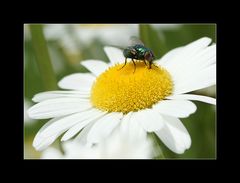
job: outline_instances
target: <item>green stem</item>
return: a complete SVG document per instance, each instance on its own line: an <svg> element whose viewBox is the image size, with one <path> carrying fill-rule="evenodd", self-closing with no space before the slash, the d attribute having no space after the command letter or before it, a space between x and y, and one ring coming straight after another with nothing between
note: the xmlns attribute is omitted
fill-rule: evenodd
<svg viewBox="0 0 240 183"><path fill-rule="evenodd" d="M40 75L41 76L44 87L47 90L53 90L57 89L57 83L53 69L47 46L47 43L44 37L43 30L43 26L39 24L29 25L30 28L31 36L33 47L36 57L37 65L39 69Z"/></svg>

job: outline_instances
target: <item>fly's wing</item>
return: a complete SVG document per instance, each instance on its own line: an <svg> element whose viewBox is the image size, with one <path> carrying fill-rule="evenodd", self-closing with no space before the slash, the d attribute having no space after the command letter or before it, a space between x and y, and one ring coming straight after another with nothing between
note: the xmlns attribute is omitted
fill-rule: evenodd
<svg viewBox="0 0 240 183"><path fill-rule="evenodd" d="M133 46L138 44L139 45L143 45L144 46L143 42L137 37L135 36L131 36L129 40L128 46ZM118 48L122 50L123 50L127 48L122 46L116 45L109 45L107 46L114 47Z"/></svg>
<svg viewBox="0 0 240 183"><path fill-rule="evenodd" d="M144 46L143 42L137 37L135 36L131 36L130 39L130 45L133 46L137 44L139 45L143 45Z"/></svg>
<svg viewBox="0 0 240 183"><path fill-rule="evenodd" d="M123 50L126 48L121 46L115 45L108 45L106 46L113 47Z"/></svg>

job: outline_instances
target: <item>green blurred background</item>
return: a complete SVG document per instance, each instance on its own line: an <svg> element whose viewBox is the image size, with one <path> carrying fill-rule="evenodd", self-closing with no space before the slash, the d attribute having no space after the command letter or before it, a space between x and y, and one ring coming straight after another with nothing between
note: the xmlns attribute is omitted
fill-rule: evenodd
<svg viewBox="0 0 240 183"><path fill-rule="evenodd" d="M210 37L216 43L216 24L41 24L33 24L29 25L25 24L24 27L24 158L39 158L42 154L34 150L32 146L32 142L35 135L40 128L47 120L32 120L27 116L26 111L33 103L31 100L35 94L43 91L57 89L56 82L66 75L77 72L86 72L88 71L79 64L81 60L88 59L96 59L108 62L108 59L103 51L103 46L110 45L114 45L124 47L128 45L130 36L137 36L149 47L153 50L157 58L161 58L168 51L176 47L182 46L204 36ZM184 154L180 155L173 153L169 150L158 140L165 158L216 158L216 120L215 122L216 107L211 105L199 102L195 102L198 108L196 113L187 118L182 120L190 134L192 139L192 146ZM216 97L216 86L206 88L193 93L208 95L206 96ZM59 142L55 142L53 146L59 147ZM39 63L40 60L45 60L45 63Z"/></svg>

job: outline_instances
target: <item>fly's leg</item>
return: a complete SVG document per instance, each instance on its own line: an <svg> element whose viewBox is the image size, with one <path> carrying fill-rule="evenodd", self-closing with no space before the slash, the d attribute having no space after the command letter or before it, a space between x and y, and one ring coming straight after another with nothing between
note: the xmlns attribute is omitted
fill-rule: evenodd
<svg viewBox="0 0 240 183"><path fill-rule="evenodd" d="M135 64L134 59L132 59L132 61L134 65L134 72L132 73L135 73L136 67L136 62Z"/></svg>
<svg viewBox="0 0 240 183"><path fill-rule="evenodd" d="M149 68L147 69L151 69L152 67L151 68L152 65L156 67L156 68L160 68L152 62L149 62Z"/></svg>
<svg viewBox="0 0 240 183"><path fill-rule="evenodd" d="M147 64L145 60L146 59L143 60L145 65L147 66Z"/></svg>
<svg viewBox="0 0 240 183"><path fill-rule="evenodd" d="M157 68L160 68L158 66L153 63L151 64Z"/></svg>
<svg viewBox="0 0 240 183"><path fill-rule="evenodd" d="M123 66L119 69L117 70L120 70L125 66L127 62L127 58L125 58L125 62Z"/></svg>
<svg viewBox="0 0 240 183"><path fill-rule="evenodd" d="M151 69L151 65L153 64L150 60L149 64L149 68L147 69Z"/></svg>

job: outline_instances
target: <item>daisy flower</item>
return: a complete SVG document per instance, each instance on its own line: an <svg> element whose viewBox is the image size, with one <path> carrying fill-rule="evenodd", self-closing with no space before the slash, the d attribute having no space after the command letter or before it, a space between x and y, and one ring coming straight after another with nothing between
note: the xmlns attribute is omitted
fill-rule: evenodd
<svg viewBox="0 0 240 183"><path fill-rule="evenodd" d="M67 90L63 91L50 91L37 94L33 97L33 101L37 103L28 110L30 118L41 119L53 118L43 126L37 134L33 142L33 146L38 150L43 150L55 141L58 137L64 133L60 140L65 141L75 137L82 138L86 144L96 144L108 138L114 129L119 128L124 129L134 136L146 134L153 131L169 149L176 153L182 153L191 146L191 137L179 118L185 118L196 111L197 107L191 100L200 101L216 105L216 99L209 97L186 93L208 87L216 84L216 44L210 45L212 39L205 37L200 39L180 48L176 48L169 52L160 59L155 61L156 67L149 68L140 61L136 62L137 68L133 74L134 67L133 63L129 61L125 67L120 69L123 65L125 59L121 50L111 47L105 47L104 49L110 61L109 64L99 60L88 60L81 62L91 73L76 73L65 77L58 83L59 87Z"/></svg>
<svg viewBox="0 0 240 183"><path fill-rule="evenodd" d="M62 143L63 147L64 153L63 155L58 148L50 147L43 151L42 154L41 159L133 159L148 159L153 157L153 145L149 138L145 138L145 136L141 136L137 138L131 138L131 136L127 135L126 131L118 130L109 136L109 138L98 144L92 147L80 142L82 139L71 140Z"/></svg>

